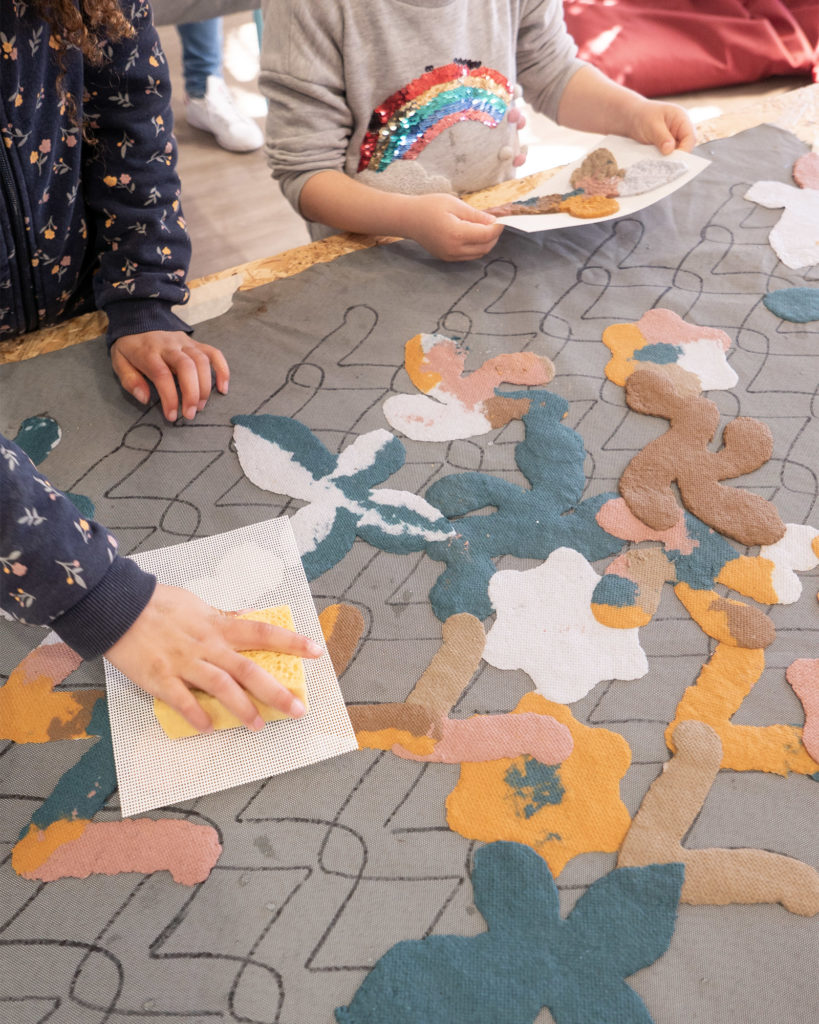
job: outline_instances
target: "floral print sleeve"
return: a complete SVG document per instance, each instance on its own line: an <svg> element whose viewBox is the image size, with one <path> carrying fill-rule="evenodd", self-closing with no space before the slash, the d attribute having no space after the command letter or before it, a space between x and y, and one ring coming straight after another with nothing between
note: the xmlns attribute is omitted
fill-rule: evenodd
<svg viewBox="0 0 819 1024"><path fill-rule="evenodd" d="M0 336L22 334L100 307L109 315L108 343L123 335L154 330L189 330L171 309L188 298L186 283L190 246L181 211L172 124L168 70L146 0L123 0L122 9L135 30L131 37L105 46L105 59L99 67L91 66L74 47L61 52L49 26L27 0L0 2L0 329Z"/></svg>
<svg viewBox="0 0 819 1024"><path fill-rule="evenodd" d="M15 444L0 435L0 609L22 622L49 626L85 659L104 653L129 629L154 593L155 578L139 569L135 563L118 555L116 540L97 522L84 519L70 500L38 473L26 454Z"/></svg>
<svg viewBox="0 0 819 1024"><path fill-rule="evenodd" d="M110 60L99 69L86 67L84 111L92 123L95 144L87 148L83 179L86 209L96 226L96 243L100 268L93 282L97 306L105 310L109 318L109 342L124 334L159 329L188 329L171 313L170 306L187 300L185 280L191 250L180 205L180 187L175 168L177 156L170 103L171 90L166 60L153 24L149 3L142 1L130 3L130 16L136 35L110 46Z"/></svg>

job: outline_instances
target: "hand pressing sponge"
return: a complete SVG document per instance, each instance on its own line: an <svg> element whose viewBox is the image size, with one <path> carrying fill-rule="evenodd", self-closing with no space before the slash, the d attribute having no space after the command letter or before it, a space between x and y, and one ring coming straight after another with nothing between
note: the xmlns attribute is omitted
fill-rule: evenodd
<svg viewBox="0 0 819 1024"><path fill-rule="evenodd" d="M303 661L301 657L265 650L252 650L241 652L272 675L309 709ZM154 697L154 713L164 732L172 739L198 735L198 731L178 712L161 699ZM234 728L244 724L211 695L193 688L192 693L211 719L215 730ZM282 605L262 610L249 612L238 617L245 619L264 622L294 631L295 625L290 607ZM251 693L247 695L266 722L290 717L256 699Z"/></svg>

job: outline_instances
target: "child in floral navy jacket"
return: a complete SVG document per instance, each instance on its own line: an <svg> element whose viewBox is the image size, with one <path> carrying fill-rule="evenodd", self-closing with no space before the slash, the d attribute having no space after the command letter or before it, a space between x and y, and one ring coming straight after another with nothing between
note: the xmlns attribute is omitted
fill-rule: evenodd
<svg viewBox="0 0 819 1024"><path fill-rule="evenodd" d="M212 694L250 728L261 729L264 723L245 692L295 718L304 713L302 704L262 668L238 652L263 648L311 658L321 654L321 649L308 638L265 623L243 620L217 612L187 590L162 585L128 558L118 556L116 540L97 522L85 520L71 501L40 475L22 449L0 434L0 609L9 616L31 624L48 625L84 659L102 654L136 684L175 707L197 730L209 730L211 720L189 691L190 686Z"/></svg>
<svg viewBox="0 0 819 1024"><path fill-rule="evenodd" d="M112 365L124 388L142 403L149 399L149 382L155 385L166 417L176 420L179 410L178 383L183 416L191 418L203 408L211 390L212 367L219 391L227 391L229 369L219 349L196 342L171 307L187 300L186 274L191 250L180 206L167 68L147 0L16 0L3 0L0 12L0 339L16 336L96 308L106 312Z"/></svg>

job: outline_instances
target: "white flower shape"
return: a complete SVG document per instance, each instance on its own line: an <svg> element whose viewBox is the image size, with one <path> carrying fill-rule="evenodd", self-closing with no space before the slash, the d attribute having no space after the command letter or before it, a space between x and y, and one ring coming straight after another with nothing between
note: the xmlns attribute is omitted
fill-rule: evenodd
<svg viewBox="0 0 819 1024"><path fill-rule="evenodd" d="M522 669L531 677L538 692L548 699L561 703L571 703L583 698L600 680L641 678L648 670L647 658L639 643L637 629L615 629L598 623L591 611L592 592L600 578L581 553L565 547L556 550L539 566L527 571L505 570L495 573L489 584L490 599L497 612L497 619L488 633L483 658L499 669Z"/></svg>
<svg viewBox="0 0 819 1024"><path fill-rule="evenodd" d="M745 193L745 199L768 208L784 208L781 218L769 233L769 241L779 259L790 269L799 269L819 263L819 190L812 188L802 189L782 182L772 181L758 181Z"/></svg>

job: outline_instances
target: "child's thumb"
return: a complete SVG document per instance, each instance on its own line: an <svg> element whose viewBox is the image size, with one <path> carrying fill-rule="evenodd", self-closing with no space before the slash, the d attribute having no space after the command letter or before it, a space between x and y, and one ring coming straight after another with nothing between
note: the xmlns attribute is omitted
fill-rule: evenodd
<svg viewBox="0 0 819 1024"><path fill-rule="evenodd" d="M676 147L676 142L673 136L669 133L667 129L663 129L658 134L655 144L662 154L666 155L674 151Z"/></svg>

